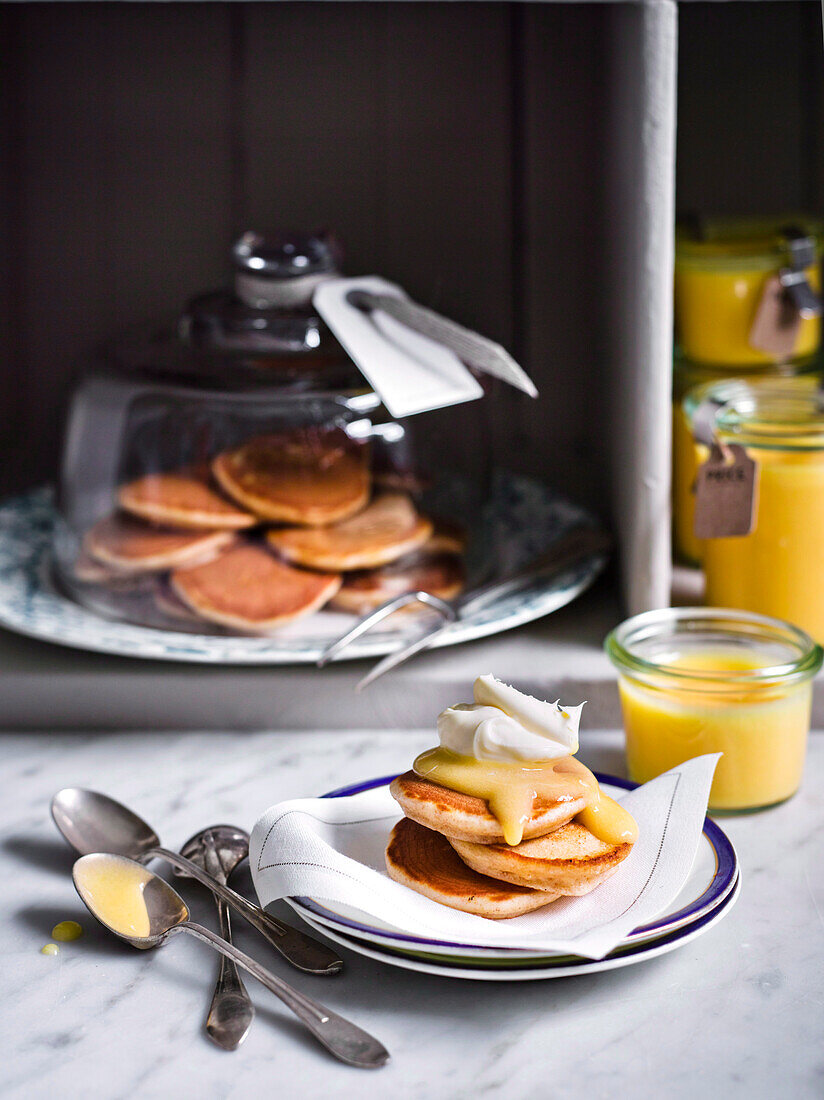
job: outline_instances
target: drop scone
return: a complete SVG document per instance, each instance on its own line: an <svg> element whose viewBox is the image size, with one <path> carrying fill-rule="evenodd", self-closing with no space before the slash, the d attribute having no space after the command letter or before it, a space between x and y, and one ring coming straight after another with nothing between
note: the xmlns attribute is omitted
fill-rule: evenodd
<svg viewBox="0 0 824 1100"><path fill-rule="evenodd" d="M96 523L86 534L82 548L92 560L121 572L134 573L159 571L180 565L206 561L218 553L236 538L231 530L196 531L159 528L127 515L112 515Z"/></svg>
<svg viewBox="0 0 824 1100"><path fill-rule="evenodd" d="M464 863L445 837L404 817L394 829L387 850L387 865L393 878L432 899L453 908L466 909L479 915L495 919L517 916L543 906L554 899L544 892L508 884L474 870Z"/></svg>
<svg viewBox="0 0 824 1100"><path fill-rule="evenodd" d="M459 594L465 584L465 572L462 560L457 554L449 552L430 551L428 542L419 550L381 568L347 573L340 589L331 602L336 609L362 615L378 607L388 600L409 592L424 591L445 600L451 599Z"/></svg>
<svg viewBox="0 0 824 1100"><path fill-rule="evenodd" d="M213 484L208 468L202 468L147 475L121 486L118 492L118 503L121 509L151 523L186 529L237 530L253 526L259 522L256 516L241 508L221 494Z"/></svg>
<svg viewBox="0 0 824 1100"><path fill-rule="evenodd" d="M126 571L105 564L91 557L85 549L81 549L72 567L73 579L83 584L104 586L117 591L129 591L144 587L151 586L155 576L151 573Z"/></svg>
<svg viewBox="0 0 824 1100"><path fill-rule="evenodd" d="M243 508L263 519L313 527L339 522L361 510L368 502L371 483L368 465L369 453L367 446L351 439L341 429L307 430L257 437L235 449L218 455L212 463L212 473L223 491Z"/></svg>
<svg viewBox="0 0 824 1100"><path fill-rule="evenodd" d="M170 586L175 595L195 614L219 625L236 628L249 633L264 633L316 611L328 601L341 585L341 575L317 573L295 569L279 561L262 546L251 543L241 543L214 560L200 566L176 569L170 575Z"/></svg>
<svg viewBox="0 0 824 1100"><path fill-rule="evenodd" d="M281 528L267 532L268 541L281 557L294 564L325 571L344 571L375 568L394 561L425 543L432 533L433 527L431 521L420 515L407 494L396 492L386 492L377 495L367 507L353 516L338 523L322 527Z"/></svg>
<svg viewBox="0 0 824 1100"><path fill-rule="evenodd" d="M600 790L596 777L573 756L578 749L578 727L583 704L573 707L539 701L487 675L474 681L474 702L448 708L438 717L439 746L418 756L411 771L395 779L389 789L407 816L394 829L385 855L389 877L443 904L482 916L500 920L546 905L560 897L585 895L616 872L637 838L637 825L628 811ZM444 855L445 842L458 861Z"/></svg>

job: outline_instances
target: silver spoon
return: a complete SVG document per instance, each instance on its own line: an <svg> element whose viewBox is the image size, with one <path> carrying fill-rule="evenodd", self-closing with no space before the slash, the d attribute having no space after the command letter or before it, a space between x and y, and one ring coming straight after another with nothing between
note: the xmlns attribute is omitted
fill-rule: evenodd
<svg viewBox="0 0 824 1100"><path fill-rule="evenodd" d="M54 796L50 809L56 826L71 846L82 855L94 852L104 852L122 855L143 863L153 858L160 858L191 876L223 900L262 934L289 963L304 971L327 976L339 973L343 966L342 960L322 943L274 917L230 888L221 884L189 860L161 846L157 835L148 824L122 804L98 792L77 788L66 788Z"/></svg>
<svg viewBox="0 0 824 1100"><path fill-rule="evenodd" d="M73 880L78 893L90 912L108 929L137 948L147 949L160 945L177 932L187 932L204 941L244 968L279 998L334 1056L351 1065L366 1068L378 1068L390 1058L387 1050L373 1037L347 1020L299 992L212 931L189 920L189 912L183 900L170 885L136 861L108 853L95 853L83 856L74 863ZM134 934L135 924L123 908L136 909L146 922L149 934L142 936Z"/></svg>
<svg viewBox="0 0 824 1100"><path fill-rule="evenodd" d="M236 1050L246 1037L255 1015L254 1006L241 979L235 961L222 954L219 973L206 1022L206 1032L215 1044L225 1050ZM242 829L227 825L217 825L200 831L181 847L181 854L203 869L218 882L225 885L233 870L249 855L249 835ZM228 943L232 942L231 924L228 906L220 897L216 898L221 936ZM175 875L184 875L182 871L175 869Z"/></svg>

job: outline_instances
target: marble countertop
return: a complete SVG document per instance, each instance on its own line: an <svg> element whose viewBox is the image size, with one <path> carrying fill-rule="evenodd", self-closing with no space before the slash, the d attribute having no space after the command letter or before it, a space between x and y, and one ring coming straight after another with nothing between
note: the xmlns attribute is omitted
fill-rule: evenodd
<svg viewBox="0 0 824 1100"><path fill-rule="evenodd" d="M249 979L259 1014L244 1047L230 1055L212 1047L202 1029L217 962L209 948L185 936L147 955L121 944L97 927L79 903L69 879L71 856L54 829L47 812L51 795L63 785L80 785L106 790L146 817L173 848L211 819L249 826L270 803L406 768L412 755L432 742L430 732L348 730L339 732L2 734L0 740L6 786L0 810L6 912L0 1091L6 1100L199 1097L206 1100L260 1096L437 1100L476 1097L690 1097L820 1097L824 1088L824 734L813 734L803 792L781 808L722 821L740 855L744 887L738 904L718 926L671 954L602 974L528 983L483 983L431 977L396 969L344 952L347 971L336 979L313 978L290 970L255 933L238 928L236 941L297 986L374 1032L392 1052L392 1063L377 1072L352 1069L335 1062L302 1030L272 996ZM583 737L582 759L603 771L622 772L620 735L604 732ZM52 958L39 954L54 924L61 919L80 919L87 934ZM196 885L181 883L196 919L214 921L210 899ZM249 890L250 879L240 872L239 888Z"/></svg>

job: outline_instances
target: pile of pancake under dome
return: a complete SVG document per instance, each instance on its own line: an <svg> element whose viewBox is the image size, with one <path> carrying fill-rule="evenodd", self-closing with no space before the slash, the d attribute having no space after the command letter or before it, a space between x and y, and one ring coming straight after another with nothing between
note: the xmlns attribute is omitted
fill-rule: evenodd
<svg viewBox="0 0 824 1100"><path fill-rule="evenodd" d="M117 488L116 510L86 531L73 572L75 581L116 593L149 583L156 608L171 625L204 622L239 633L267 633L325 607L361 614L406 591L423 590L449 600L464 586L465 534L455 526L420 514L409 492L372 476L367 445L354 442L339 428L318 433L297 430L257 437L219 455L203 466L145 475Z"/></svg>

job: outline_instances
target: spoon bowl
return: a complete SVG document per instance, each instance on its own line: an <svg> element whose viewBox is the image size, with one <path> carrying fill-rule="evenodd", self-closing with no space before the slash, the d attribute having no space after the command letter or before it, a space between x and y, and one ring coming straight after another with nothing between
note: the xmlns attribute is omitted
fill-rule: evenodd
<svg viewBox="0 0 824 1100"><path fill-rule="evenodd" d="M238 827L229 825L216 825L200 831L186 841L180 850L181 855L200 866L208 873L218 877L213 869L212 859L216 858L223 876L228 879L239 864L248 857L250 837L246 831ZM184 877L188 874L184 871L175 868L174 875Z"/></svg>
<svg viewBox="0 0 824 1100"><path fill-rule="evenodd" d="M135 813L119 802L99 792L77 788L67 788L58 792L51 801L52 816L58 829L71 846L82 855L107 851L141 861L151 849L159 847L161 841L153 829Z"/></svg>
<svg viewBox="0 0 824 1100"><path fill-rule="evenodd" d="M74 885L81 899L96 919L110 931L142 950L158 945L173 929L189 920L189 911L183 899L166 881L146 869L142 864L120 855L107 853L86 854L75 862L72 873ZM138 923L134 920L136 911L138 920L145 915L146 935L135 934Z"/></svg>

